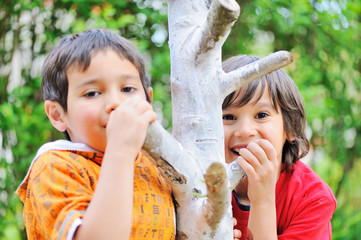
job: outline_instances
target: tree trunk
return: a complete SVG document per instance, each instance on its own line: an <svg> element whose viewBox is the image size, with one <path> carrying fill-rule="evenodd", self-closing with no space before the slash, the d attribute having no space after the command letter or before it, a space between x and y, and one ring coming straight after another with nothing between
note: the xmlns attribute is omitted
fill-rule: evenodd
<svg viewBox="0 0 361 240"><path fill-rule="evenodd" d="M224 149L224 140L222 118L222 102L227 95L245 84L292 62L292 57L289 52L282 51L269 56L235 71L225 74L221 66L221 48L240 12L240 8L235 0L168 0L169 43L171 58L171 81L173 116L173 137L156 122L149 126L146 141L143 147L144 152L158 165L170 182L174 193L177 216L177 239L233 239L233 226L231 206L231 190L244 175L237 163L225 164Z"/></svg>

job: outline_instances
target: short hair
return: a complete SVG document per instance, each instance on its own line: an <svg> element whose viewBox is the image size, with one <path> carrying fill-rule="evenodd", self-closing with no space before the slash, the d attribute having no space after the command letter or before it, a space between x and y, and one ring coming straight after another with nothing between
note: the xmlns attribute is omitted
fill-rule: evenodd
<svg viewBox="0 0 361 240"><path fill-rule="evenodd" d="M90 29L76 34L64 37L60 41L50 52L46 58L42 68L42 76L41 89L44 100L52 100L58 102L66 112L67 110L68 82L67 71L76 64L80 70L85 71L89 66L92 58L94 54L102 50L112 49L123 59L129 60L136 68L139 72L140 77L146 96L148 102L152 102L148 92L148 87L150 86L150 82L149 78L146 74L145 69L144 62L141 55L133 44L128 40L118 35L113 33L109 30L101 29Z"/></svg>
<svg viewBox="0 0 361 240"><path fill-rule="evenodd" d="M287 138L283 148L282 159L286 171L293 169L293 164L308 153L309 149L309 142L305 135L306 119L304 104L300 93L294 82L289 75L280 69L257 79L228 95L225 99L222 105L222 109L225 109L230 106L240 107L246 104L254 97L257 88L261 83L261 92L256 101L259 101L267 87L271 97L272 105L276 111L281 110L283 120ZM224 62L222 66L225 72L229 72L253 62L259 59L259 57L243 55L232 57ZM291 136L295 138L292 142L288 140Z"/></svg>

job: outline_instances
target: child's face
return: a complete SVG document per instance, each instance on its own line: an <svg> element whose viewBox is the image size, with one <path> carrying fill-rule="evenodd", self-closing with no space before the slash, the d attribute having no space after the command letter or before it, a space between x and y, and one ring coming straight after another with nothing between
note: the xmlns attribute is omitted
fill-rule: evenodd
<svg viewBox="0 0 361 240"><path fill-rule="evenodd" d="M67 104L68 108L64 115L67 131L72 141L84 143L97 150L104 152L106 145L106 127L110 112L127 98L137 95L146 101L146 97L138 71L134 65L126 59L122 59L115 51L111 50L97 52L92 58L90 65L87 70L83 72L77 67L73 67L67 72L68 82L68 93Z"/></svg>
<svg viewBox="0 0 361 240"><path fill-rule="evenodd" d="M282 115L280 110L276 111L272 105L272 104L269 92L266 87L264 93L258 102L255 102L260 94L261 90L261 86L259 85L253 98L246 104L241 107L237 106L229 106L223 110L223 120L225 139L225 154L226 162L229 163L237 159L239 150L246 147L251 142L253 142L259 139L266 139L273 145L276 151L279 162L282 162L282 151L286 138L286 134L284 127Z"/></svg>

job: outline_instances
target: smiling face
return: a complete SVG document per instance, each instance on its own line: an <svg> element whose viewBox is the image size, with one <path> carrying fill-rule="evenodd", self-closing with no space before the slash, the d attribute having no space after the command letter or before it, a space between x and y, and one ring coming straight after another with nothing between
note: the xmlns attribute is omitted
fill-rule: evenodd
<svg viewBox="0 0 361 240"><path fill-rule="evenodd" d="M68 107L67 111L61 113L67 131L72 141L77 142L84 143L99 151L104 152L106 145L106 128L110 112L114 109L127 98L137 95L146 100L146 95L138 71L134 65L126 59L120 57L114 50L101 50L94 54L89 67L85 71L81 71L76 65L70 68L67 73L68 81L68 94L67 103Z"/></svg>
<svg viewBox="0 0 361 240"><path fill-rule="evenodd" d="M286 140L286 133L284 129L284 125L282 115L280 110L277 111L273 106L267 86L259 101L258 98L261 94L261 84L259 84L254 95L247 103L242 106L240 106L233 104L223 109L223 120L225 140L225 146L226 162L229 163L235 160L239 156L238 152L241 148L245 148L251 142L253 142L259 139L266 139L273 145L276 150L278 160L282 163L282 152L284 144ZM242 91L241 93L237 98L242 97Z"/></svg>

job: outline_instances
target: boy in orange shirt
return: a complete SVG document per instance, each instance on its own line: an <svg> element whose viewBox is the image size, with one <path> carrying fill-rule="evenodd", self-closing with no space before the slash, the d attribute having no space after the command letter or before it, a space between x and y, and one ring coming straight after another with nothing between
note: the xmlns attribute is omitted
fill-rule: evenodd
<svg viewBox="0 0 361 240"><path fill-rule="evenodd" d="M134 46L127 40L106 30L92 29L62 39L58 45L51 51L44 63L42 75L42 90L46 114L54 127L65 134L68 140L60 140L45 144L40 148L31 165L27 175L16 192L24 203L23 217L26 227L28 239L175 239L175 216L171 190L165 179L158 170L140 151L146 135L147 126L157 118L151 106L152 92L146 77L143 60Z"/></svg>

